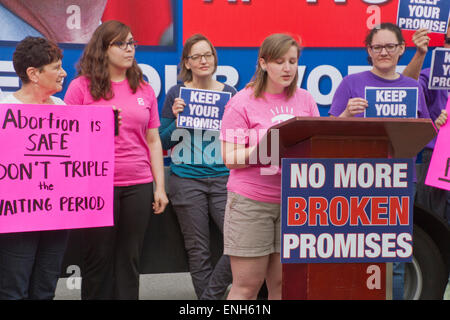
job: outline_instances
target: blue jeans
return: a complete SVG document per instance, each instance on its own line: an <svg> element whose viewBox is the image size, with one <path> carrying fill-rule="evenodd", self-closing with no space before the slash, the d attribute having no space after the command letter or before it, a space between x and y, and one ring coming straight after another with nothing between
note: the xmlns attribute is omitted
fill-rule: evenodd
<svg viewBox="0 0 450 320"><path fill-rule="evenodd" d="M405 263L401 262L394 262L393 265L393 300L403 300L404 292L404 287L405 267ZM414 199L416 191L416 183L414 183L413 186L413 199Z"/></svg>
<svg viewBox="0 0 450 320"><path fill-rule="evenodd" d="M394 262L393 265L393 300L403 300L404 292L404 285L405 267L405 263L401 262Z"/></svg>
<svg viewBox="0 0 450 320"><path fill-rule="evenodd" d="M61 268L67 243L68 235L68 230L59 230L55 231L46 231L0 234L0 300L8 300L31 299L36 300L53 299L58 279L61 273Z"/></svg>

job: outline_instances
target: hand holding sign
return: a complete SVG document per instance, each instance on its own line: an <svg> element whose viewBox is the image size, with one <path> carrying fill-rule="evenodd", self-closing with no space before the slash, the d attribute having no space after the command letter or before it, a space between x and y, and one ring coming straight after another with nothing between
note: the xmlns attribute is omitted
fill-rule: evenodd
<svg viewBox="0 0 450 320"><path fill-rule="evenodd" d="M441 114L439 116L435 121L435 124L438 130L439 130L441 126L443 126L447 121L447 116L448 118L447 112L446 110L442 110Z"/></svg>
<svg viewBox="0 0 450 320"><path fill-rule="evenodd" d="M412 40L414 43L417 49L420 53L425 54L428 52L428 46L430 41L430 37L428 35L429 32L428 29L423 28L418 30L413 34Z"/></svg>
<svg viewBox="0 0 450 320"><path fill-rule="evenodd" d="M175 98L172 108L172 111L174 115L178 118L179 113L183 112L184 108L185 108L186 104L182 98Z"/></svg>
<svg viewBox="0 0 450 320"><path fill-rule="evenodd" d="M352 98L348 101L346 109L344 111L341 115L343 117L352 117L358 114L365 112L366 108L368 107L368 103L366 99L360 98Z"/></svg>

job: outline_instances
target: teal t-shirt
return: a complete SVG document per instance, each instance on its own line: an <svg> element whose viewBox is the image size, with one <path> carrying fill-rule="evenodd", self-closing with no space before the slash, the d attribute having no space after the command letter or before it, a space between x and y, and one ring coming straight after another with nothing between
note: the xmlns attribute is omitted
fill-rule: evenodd
<svg viewBox="0 0 450 320"><path fill-rule="evenodd" d="M174 101L179 95L180 87L184 87L184 84L177 84L170 89L167 93L161 115L161 123L159 131L163 148L167 150L171 149L171 171L178 176L188 178L200 178L215 177L229 175L229 171L223 163L220 149L221 143L219 136L220 132L196 129L176 128L176 118L172 111L172 106ZM230 92L232 96L237 92L234 88L225 84L223 92Z"/></svg>

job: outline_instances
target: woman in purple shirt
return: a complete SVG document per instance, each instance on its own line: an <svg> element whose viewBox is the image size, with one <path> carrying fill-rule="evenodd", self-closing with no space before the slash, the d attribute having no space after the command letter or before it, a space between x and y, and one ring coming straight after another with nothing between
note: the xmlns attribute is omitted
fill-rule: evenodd
<svg viewBox="0 0 450 320"><path fill-rule="evenodd" d="M429 118L429 114L426 106L422 89L415 80L405 76L396 72L396 68L399 60L405 50L405 42L400 29L395 24L387 23L380 24L380 26L373 28L366 38L365 42L368 54L368 58L369 64L373 66L372 70L346 76L337 89L333 99L329 114L336 117L351 117L355 116L360 117L364 116L364 111L368 107L368 103L365 97L365 87L401 87L418 88L418 98L417 113L419 118Z"/></svg>
<svg viewBox="0 0 450 320"><path fill-rule="evenodd" d="M365 40L369 64L373 66L372 70L346 76L337 89L333 99L329 114L335 117L363 117L365 109L368 107L368 102L365 98L365 87L383 87L390 88L397 87L418 88L417 111L417 116L421 118L430 118L426 105L423 92L417 81L396 72L398 62L405 50L405 41L399 28L395 24L387 23L384 23L372 29ZM403 300L404 272L404 263L394 263L393 274L393 299L398 300ZM412 106L408 105L407 108Z"/></svg>

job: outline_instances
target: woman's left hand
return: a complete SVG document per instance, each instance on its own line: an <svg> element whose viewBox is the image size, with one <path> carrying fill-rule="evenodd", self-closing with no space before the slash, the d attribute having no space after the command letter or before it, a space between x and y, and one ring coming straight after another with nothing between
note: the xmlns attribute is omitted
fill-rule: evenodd
<svg viewBox="0 0 450 320"><path fill-rule="evenodd" d="M169 201L168 200L165 190L162 190L156 189L154 193L154 197L153 208L154 214L159 214L163 213Z"/></svg>
<svg viewBox="0 0 450 320"><path fill-rule="evenodd" d="M439 130L441 126L443 126L447 121L447 116L448 118L447 112L446 110L442 110L441 114L439 116L435 121L435 124L438 130Z"/></svg>

